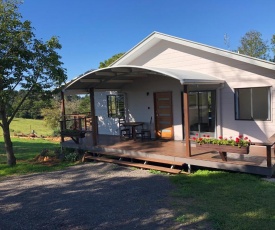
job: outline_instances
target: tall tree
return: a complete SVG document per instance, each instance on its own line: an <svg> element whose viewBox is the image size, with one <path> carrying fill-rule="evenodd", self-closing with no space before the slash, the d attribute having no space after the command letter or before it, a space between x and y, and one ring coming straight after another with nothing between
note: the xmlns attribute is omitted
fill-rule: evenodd
<svg viewBox="0 0 275 230"><path fill-rule="evenodd" d="M66 79L66 72L62 65L61 58L56 51L62 48L57 37L53 37L48 41L44 42L41 40L36 39L31 26L31 22L27 20L23 21L18 9L21 2L14 0L0 0L0 125L3 130L4 139L8 165L16 165L16 160L12 144L9 128L11 122L24 102L32 93L45 92L45 95L49 95L53 87L61 85ZM14 92L19 86L25 93L16 107L11 110L11 104L13 100Z"/></svg>
<svg viewBox="0 0 275 230"><path fill-rule="evenodd" d="M100 62L99 68L103 68L107 67L118 59L125 54L123 53L119 53L112 56L112 57L102 62Z"/></svg>
<svg viewBox="0 0 275 230"><path fill-rule="evenodd" d="M268 42L263 40L262 35L260 32L253 30L249 31L241 38L241 44L238 48L239 53L247 55L253 57L264 59L266 60L268 57L268 50L269 52Z"/></svg>

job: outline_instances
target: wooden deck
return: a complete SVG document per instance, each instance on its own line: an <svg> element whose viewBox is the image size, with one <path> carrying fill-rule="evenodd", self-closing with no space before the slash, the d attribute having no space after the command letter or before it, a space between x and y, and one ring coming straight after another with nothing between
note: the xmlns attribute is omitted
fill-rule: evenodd
<svg viewBox="0 0 275 230"><path fill-rule="evenodd" d="M130 140L123 140L122 142L118 136L99 135L98 140L98 145L94 148L89 140L89 133L85 138L81 139L80 144L78 145L72 141L66 141L60 144L64 147L69 147L98 152L110 152L130 155L142 157L146 157L179 162L191 166L196 166L233 171L251 173L271 177L275 170L275 155L272 150L271 167L267 167L266 148L262 146L251 146L249 154L228 153L226 162L222 160L218 152L203 152L195 147L195 145L191 145L191 149L192 157L185 157L185 143L182 141L158 141L154 140L150 141Z"/></svg>

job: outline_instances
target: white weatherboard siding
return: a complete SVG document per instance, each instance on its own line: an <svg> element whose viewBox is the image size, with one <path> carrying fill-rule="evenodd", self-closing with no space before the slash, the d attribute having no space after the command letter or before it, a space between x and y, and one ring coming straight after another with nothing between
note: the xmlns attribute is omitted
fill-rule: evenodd
<svg viewBox="0 0 275 230"><path fill-rule="evenodd" d="M216 124L223 126L222 130L217 129L217 135L222 135L225 137L234 137L243 134L247 136L253 141L267 141L267 138L271 136L275 133L275 126L274 122L275 118L274 95L274 71L249 64L208 53L165 41L161 41L134 60L126 64L150 67L169 68L188 70L206 74L225 80L226 83L220 94L221 98L221 104L218 104L218 115L223 116L220 120L223 124ZM234 109L234 88L259 87L264 86L272 86L272 114L271 121L241 121L235 120ZM175 136L180 137L182 134L182 129L177 129L178 122L180 121L178 118L179 114L175 113L174 122L176 118L175 127ZM154 90L157 84L152 84ZM175 96L173 93L173 100L175 100Z"/></svg>
<svg viewBox="0 0 275 230"><path fill-rule="evenodd" d="M154 92L172 92L173 106L174 140L182 140L182 131L183 133L182 124L181 89L182 88L179 81L169 77L157 76L152 76L144 78L135 81L135 83L127 85L122 91L126 95L127 99L127 116L129 117L129 121L140 121L144 122L148 124L150 121L151 116L152 118L152 137L154 137L153 131L155 123L154 122ZM109 118L107 110L107 95L116 94L116 92L109 92L101 93L95 92L96 110L96 116L98 116L98 130L99 134L118 135L118 118ZM147 97L147 92L149 94Z"/></svg>
<svg viewBox="0 0 275 230"><path fill-rule="evenodd" d="M117 93L115 92L95 92L95 112L97 117L98 115L98 133L100 134L115 135L119 135L118 128L118 122L117 118L112 118L108 117L107 102L107 95L112 95Z"/></svg>
<svg viewBox="0 0 275 230"><path fill-rule="evenodd" d="M173 79L169 77L157 76L151 76L137 80L136 80L134 84L130 84L122 90L127 93L128 105L128 111L130 120L135 121L141 121L149 123L151 116L153 120L152 127L153 128L155 124L154 121L154 92L172 92L173 113L174 133L174 140L182 140L182 127L181 94L181 86L178 80ZM150 94L147 96L147 92Z"/></svg>

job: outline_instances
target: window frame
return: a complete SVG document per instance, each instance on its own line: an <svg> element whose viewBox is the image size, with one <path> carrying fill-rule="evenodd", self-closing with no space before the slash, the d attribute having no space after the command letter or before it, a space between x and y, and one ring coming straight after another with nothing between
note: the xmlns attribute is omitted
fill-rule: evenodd
<svg viewBox="0 0 275 230"><path fill-rule="evenodd" d="M262 87L253 87L239 88L235 88L234 91L234 104L235 120L245 120L249 121L253 120L262 121L271 121L271 92L272 94L271 86L264 86ZM258 118L254 118L253 115L253 89L260 89L258 88L263 88L267 89L267 101L268 99L267 106L267 110L268 108L267 114L268 118L266 119ZM239 99L239 91L241 90L249 90L250 106L250 114L251 118L250 119L246 118L240 118Z"/></svg>
<svg viewBox="0 0 275 230"><path fill-rule="evenodd" d="M124 117L125 115L125 95L123 94L119 94L115 95L107 95L107 109L108 117L111 118L117 118ZM121 105L122 102L122 107ZM122 101L121 99L122 97Z"/></svg>

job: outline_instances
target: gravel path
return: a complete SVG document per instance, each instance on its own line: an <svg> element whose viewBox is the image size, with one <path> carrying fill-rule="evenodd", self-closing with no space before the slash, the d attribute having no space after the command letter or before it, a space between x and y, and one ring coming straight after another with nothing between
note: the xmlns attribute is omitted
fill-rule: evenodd
<svg viewBox="0 0 275 230"><path fill-rule="evenodd" d="M0 229L6 230L13 229L107 229L179 229L181 228L175 220L175 214L172 208L173 202L169 194L176 188L166 175L155 175L143 170L136 170L111 164L99 163L81 165L68 168L62 171L48 173L27 175L14 177L0 181Z"/></svg>

